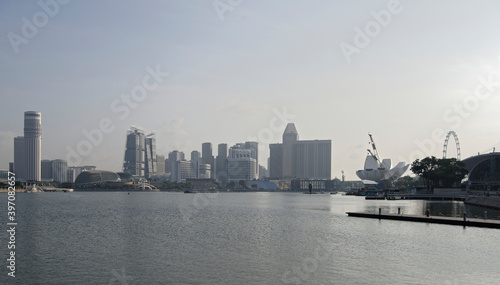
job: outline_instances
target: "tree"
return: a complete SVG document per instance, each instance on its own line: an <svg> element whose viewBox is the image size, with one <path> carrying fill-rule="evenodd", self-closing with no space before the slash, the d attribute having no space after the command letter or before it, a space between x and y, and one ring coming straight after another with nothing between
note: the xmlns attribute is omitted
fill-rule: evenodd
<svg viewBox="0 0 500 285"><path fill-rule="evenodd" d="M437 185L441 187L451 187L455 186L466 176L468 172L465 168L465 163L454 158L444 159L438 159L432 155L431 157L427 157L421 160L418 159L413 162L411 166L411 171L424 179L427 183L427 189L432 190L434 185Z"/></svg>
<svg viewBox="0 0 500 285"><path fill-rule="evenodd" d="M454 187L459 186L462 179L468 174L468 170L465 167L465 163L454 158L448 159L438 159L438 167L435 172L436 183L437 182L439 186L444 187Z"/></svg>
<svg viewBox="0 0 500 285"><path fill-rule="evenodd" d="M245 180L241 180L240 179L239 184L241 187L242 188L246 188L246 181Z"/></svg>
<svg viewBox="0 0 500 285"><path fill-rule="evenodd" d="M410 186L414 179L408 175L407 176L401 177L394 182L396 188L399 189L406 189Z"/></svg>
<svg viewBox="0 0 500 285"><path fill-rule="evenodd" d="M437 158L433 156L429 157L427 157L421 160L417 159L412 163L410 170L415 174L421 177L425 180L427 185L427 189L430 190L431 188L431 182L434 178L435 172L436 169L438 164L437 162Z"/></svg>

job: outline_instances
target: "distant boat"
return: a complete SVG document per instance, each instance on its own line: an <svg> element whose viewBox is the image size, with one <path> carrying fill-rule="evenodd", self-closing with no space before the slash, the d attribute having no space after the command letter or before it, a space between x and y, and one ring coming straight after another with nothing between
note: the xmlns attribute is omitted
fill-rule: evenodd
<svg viewBox="0 0 500 285"><path fill-rule="evenodd" d="M192 191L187 190L183 192L186 193L197 193Z"/></svg>

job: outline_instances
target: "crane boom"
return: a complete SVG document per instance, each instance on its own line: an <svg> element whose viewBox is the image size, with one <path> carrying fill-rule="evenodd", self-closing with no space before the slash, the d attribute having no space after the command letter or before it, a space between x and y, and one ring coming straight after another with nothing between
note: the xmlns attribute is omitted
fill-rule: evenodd
<svg viewBox="0 0 500 285"><path fill-rule="evenodd" d="M368 134L370 138L370 143L373 149L373 155L380 163L380 157L376 148L376 146L371 134L370 133Z"/></svg>
<svg viewBox="0 0 500 285"><path fill-rule="evenodd" d="M372 136L369 132L370 142L370 143L373 149L373 153L369 148L368 151L373 157L374 157L377 162L379 171L381 171L381 175L384 182L384 186L387 188L391 185L386 180L385 178L388 172L388 171L382 163L382 160L381 160L374 141Z"/></svg>

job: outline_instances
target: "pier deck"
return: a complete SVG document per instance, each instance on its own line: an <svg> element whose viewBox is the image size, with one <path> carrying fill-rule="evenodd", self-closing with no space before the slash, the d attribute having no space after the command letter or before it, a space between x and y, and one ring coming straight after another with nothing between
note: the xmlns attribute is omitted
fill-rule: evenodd
<svg viewBox="0 0 500 285"><path fill-rule="evenodd" d="M399 220L403 221L418 222L432 223L453 225L470 226L477 227L496 228L500 228L500 220L488 220L480 219L466 218L465 223L463 218L451 217L429 216L431 217L421 216L390 214L363 213L362 212L347 212L347 215L353 217L359 217L377 219Z"/></svg>

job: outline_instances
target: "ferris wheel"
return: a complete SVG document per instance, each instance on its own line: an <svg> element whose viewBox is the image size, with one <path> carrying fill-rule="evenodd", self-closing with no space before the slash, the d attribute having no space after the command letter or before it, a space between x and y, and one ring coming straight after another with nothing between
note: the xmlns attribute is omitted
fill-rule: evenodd
<svg viewBox="0 0 500 285"><path fill-rule="evenodd" d="M443 159L446 158L447 154L447 152L448 142L451 135L453 135L455 141L457 152L457 160L460 160L460 145L458 137L454 131L449 131L447 135L446 136L443 147Z"/></svg>

